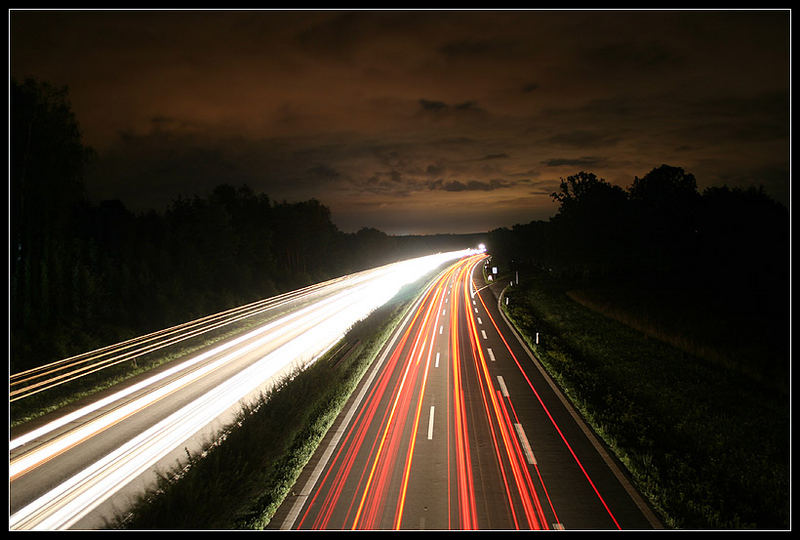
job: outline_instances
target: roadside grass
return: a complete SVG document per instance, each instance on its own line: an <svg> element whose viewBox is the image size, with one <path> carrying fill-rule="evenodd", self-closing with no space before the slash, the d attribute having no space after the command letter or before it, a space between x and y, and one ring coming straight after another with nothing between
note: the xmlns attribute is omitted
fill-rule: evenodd
<svg viewBox="0 0 800 540"><path fill-rule="evenodd" d="M510 305L502 307L531 348L579 411L630 472L639 490L650 500L668 527L686 529L787 529L789 524L789 396L729 365L693 355L571 300L566 293L572 285L539 273L507 291ZM702 306L686 305L686 311L704 311ZM530 337L541 333L538 347Z"/></svg>
<svg viewBox="0 0 800 540"><path fill-rule="evenodd" d="M159 474L158 485L141 496L125 514L108 523L106 528L125 529L264 529L268 524L368 368L429 279L425 278L404 287L392 300L352 327L342 340L307 369L294 371L250 404L243 405L237 419L223 430L220 444L211 443L199 454L189 455L186 464L178 464L170 471Z"/></svg>
<svg viewBox="0 0 800 540"><path fill-rule="evenodd" d="M565 293L573 300L593 310L693 355L718 364L722 367L738 371L761 384L783 393L788 393L787 363L788 355L786 329L758 313L736 313L710 299L697 298L697 291L651 290L618 286L613 288L604 287L570 290ZM685 309L702 303L703 309Z"/></svg>

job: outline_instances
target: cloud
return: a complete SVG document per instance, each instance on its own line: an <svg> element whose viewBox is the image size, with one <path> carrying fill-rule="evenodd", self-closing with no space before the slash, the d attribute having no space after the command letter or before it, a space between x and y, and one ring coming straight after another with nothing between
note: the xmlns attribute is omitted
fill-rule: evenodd
<svg viewBox="0 0 800 540"><path fill-rule="evenodd" d="M624 71L637 70L646 70L679 65L684 61L684 56L678 53L674 49L655 41L642 42L630 40L631 41L619 41L602 45L593 44L582 52L583 57L588 65L593 65L605 70L620 70Z"/></svg>
<svg viewBox="0 0 800 540"><path fill-rule="evenodd" d="M325 165L318 165L307 170L310 175L316 178L323 180L331 180L339 178L341 175L338 171L329 166Z"/></svg>
<svg viewBox="0 0 800 540"><path fill-rule="evenodd" d="M484 110L477 105L475 101L468 101L451 105L441 101L423 99L419 99L419 105L423 112L438 114L454 111L459 113L466 112L484 112Z"/></svg>
<svg viewBox="0 0 800 540"><path fill-rule="evenodd" d="M439 165L434 165L432 164L427 166L426 170L426 174L430 176L440 176L444 171L444 167Z"/></svg>
<svg viewBox="0 0 800 540"><path fill-rule="evenodd" d="M605 146L615 145L621 138L617 136L607 134L603 132L583 130L574 130L552 136L546 140L550 143L567 146L578 147Z"/></svg>
<svg viewBox="0 0 800 540"><path fill-rule="evenodd" d="M542 180L529 183L531 188L529 192L531 194L540 196L544 195L549 197L553 192L557 191L560 186L560 180L549 180Z"/></svg>
<svg viewBox="0 0 800 540"><path fill-rule="evenodd" d="M439 48L439 52L445 56L448 60L473 59L480 56L499 56L504 57L512 49L514 44L508 40L499 38L495 39L479 39L467 38L469 39L450 40Z"/></svg>
<svg viewBox="0 0 800 540"><path fill-rule="evenodd" d="M425 111L438 112L446 110L449 106L445 103L440 101L433 101L424 99L420 99L419 102L421 108Z"/></svg>
<svg viewBox="0 0 800 540"><path fill-rule="evenodd" d="M472 191L492 191L498 189L513 187L514 183L498 179L493 179L487 182L476 180L472 180L465 183L457 180L446 182L439 180L429 183L429 188L453 192Z"/></svg>
<svg viewBox="0 0 800 540"><path fill-rule="evenodd" d="M554 158L540 162L545 166L550 167L568 166L587 167L597 166L603 164L606 160L605 158L586 156L585 157L575 158Z"/></svg>

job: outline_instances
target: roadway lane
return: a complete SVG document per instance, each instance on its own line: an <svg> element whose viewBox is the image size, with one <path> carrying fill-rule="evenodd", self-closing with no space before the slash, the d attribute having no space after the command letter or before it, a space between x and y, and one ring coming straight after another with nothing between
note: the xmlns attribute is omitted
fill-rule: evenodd
<svg viewBox="0 0 800 540"><path fill-rule="evenodd" d="M576 529L647 529L659 525L611 459L558 393L503 322L493 290L483 289L474 295L473 273L484 257L478 254L455 263L425 292L346 406L270 524L270 528L337 529L489 529L497 530L565 528Z"/></svg>
<svg viewBox="0 0 800 540"><path fill-rule="evenodd" d="M351 324L387 300L402 285L461 253L440 255L389 265L336 280L323 287L313 288L293 300L296 304L263 326L208 349L202 353L137 378L83 402L15 430L10 443L10 528L98 528L129 504L130 498L154 483L157 471L173 467L178 457L185 457L184 447L196 452L203 443L213 440L216 431L233 418L241 401L249 398L296 365L307 363L336 342Z"/></svg>

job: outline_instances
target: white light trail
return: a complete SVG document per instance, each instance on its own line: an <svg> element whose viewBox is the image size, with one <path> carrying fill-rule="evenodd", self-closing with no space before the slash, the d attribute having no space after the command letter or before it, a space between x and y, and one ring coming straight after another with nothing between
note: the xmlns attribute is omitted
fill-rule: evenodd
<svg viewBox="0 0 800 540"><path fill-rule="evenodd" d="M414 259L384 266L337 283L337 287L348 287L340 292L281 318L82 409L11 441L10 449L19 448L87 415L183 371L187 373L65 433L20 455L10 462L10 478L17 476L157 401L245 354L269 348L264 356L192 402L163 419L10 516L10 528L60 529L68 528L133 479L149 469L170 452L268 381L272 376L295 363L307 363L342 337L353 324L364 318L395 295L401 287L430 272L445 262L473 254L476 250L463 250ZM224 352L219 358L194 370L187 369Z"/></svg>

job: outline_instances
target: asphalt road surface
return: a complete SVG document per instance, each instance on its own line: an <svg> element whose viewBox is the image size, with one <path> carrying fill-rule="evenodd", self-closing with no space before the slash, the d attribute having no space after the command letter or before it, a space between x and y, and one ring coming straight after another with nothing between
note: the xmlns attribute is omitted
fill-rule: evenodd
<svg viewBox="0 0 800 540"><path fill-rule="evenodd" d="M476 529L505 530L528 529L654 529L662 526L614 460L508 326L498 308L506 283L484 287L481 271L486 256L479 254L457 261L425 291L363 379L272 520L269 529L408 529L453 530Z"/></svg>

